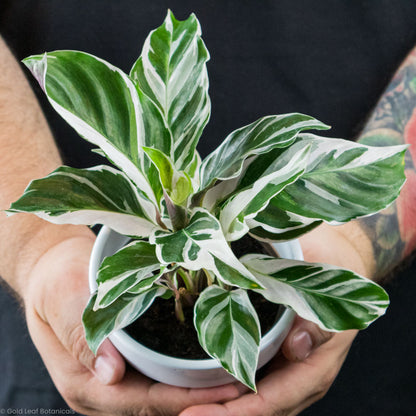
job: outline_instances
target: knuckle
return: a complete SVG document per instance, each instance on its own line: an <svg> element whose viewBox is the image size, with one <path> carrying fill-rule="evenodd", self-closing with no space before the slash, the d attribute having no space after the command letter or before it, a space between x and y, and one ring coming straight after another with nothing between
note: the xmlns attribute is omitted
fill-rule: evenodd
<svg viewBox="0 0 416 416"><path fill-rule="evenodd" d="M76 359L84 365L89 368L91 368L93 363L94 357L91 351L90 351L86 342L84 330L82 325L77 325L69 331L67 335L66 344L72 355Z"/></svg>

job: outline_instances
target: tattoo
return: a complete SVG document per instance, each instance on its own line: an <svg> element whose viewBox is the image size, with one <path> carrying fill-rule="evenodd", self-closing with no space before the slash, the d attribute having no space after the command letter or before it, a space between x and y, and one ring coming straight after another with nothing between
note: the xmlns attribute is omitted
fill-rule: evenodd
<svg viewBox="0 0 416 416"><path fill-rule="evenodd" d="M405 157L405 169L407 180L397 201L386 209L372 216L359 219L359 223L372 242L376 264L376 277L383 277L411 253L416 246L416 173L415 169L416 161L416 47L406 59L382 96L362 133L359 138L359 142L363 144L378 146L396 145L405 143L410 145Z"/></svg>

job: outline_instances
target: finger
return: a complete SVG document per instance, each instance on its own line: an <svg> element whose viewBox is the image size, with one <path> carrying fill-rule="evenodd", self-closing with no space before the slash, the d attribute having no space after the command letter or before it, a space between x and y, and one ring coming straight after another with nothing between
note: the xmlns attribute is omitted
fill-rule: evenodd
<svg viewBox="0 0 416 416"><path fill-rule="evenodd" d="M351 343L355 335L355 331L349 331L334 336L329 342L313 352L308 360L303 362L292 362L287 360L282 356L276 357L272 364L273 371L258 383L258 394L247 394L235 400L222 404L214 404L191 407L182 412L179 416L204 416L208 415L223 416L250 416L295 415L325 395L336 376L346 356Z"/></svg>
<svg viewBox="0 0 416 416"><path fill-rule="evenodd" d="M302 361L309 357L312 352L323 344L329 341L336 333L324 331L315 324L298 317L297 317L294 324L284 342L282 345L282 352L287 359L291 361Z"/></svg>

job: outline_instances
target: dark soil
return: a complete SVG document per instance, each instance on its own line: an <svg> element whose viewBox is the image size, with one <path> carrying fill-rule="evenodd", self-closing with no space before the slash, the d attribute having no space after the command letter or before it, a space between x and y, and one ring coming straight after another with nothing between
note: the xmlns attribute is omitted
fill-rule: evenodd
<svg viewBox="0 0 416 416"><path fill-rule="evenodd" d="M172 298L168 300L157 298L149 309L136 321L125 329L127 333L139 342L152 350L171 356L179 358L196 359L204 359L209 358L198 342L197 334L193 324L193 307L184 307L185 323L180 323L176 318L174 309L174 301ZM281 306L268 302L260 295L250 291L249 295L259 317L262 335L266 334L274 324L279 316L283 308ZM265 252L264 248L256 241L250 238L244 238L232 246L234 252L240 257L242 253Z"/></svg>
<svg viewBox="0 0 416 416"><path fill-rule="evenodd" d="M185 322L181 323L177 321L174 311L174 301L172 298L168 300L157 298L149 309L136 321L125 329L135 339L142 344L155 351L171 356L179 358L198 359L210 358L201 347L198 340L196 331L193 325L193 311L192 307L184 308ZM279 305L268 302L260 295L254 293L250 293L250 297L258 313L261 324L262 335L268 332L276 321L280 310Z"/></svg>

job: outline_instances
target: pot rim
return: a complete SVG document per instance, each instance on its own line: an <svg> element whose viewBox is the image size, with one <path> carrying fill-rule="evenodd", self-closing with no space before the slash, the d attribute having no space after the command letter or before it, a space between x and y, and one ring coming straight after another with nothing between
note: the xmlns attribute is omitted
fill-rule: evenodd
<svg viewBox="0 0 416 416"><path fill-rule="evenodd" d="M108 338L116 344L123 343L127 349L145 354L150 361L157 362L163 361L164 365L171 368L194 369L206 370L211 369L222 368L217 360L213 358L205 359L187 359L170 356L157 352L141 344L122 329L113 332ZM91 258L89 266L89 282L90 294L97 290L96 273L102 261L102 254L106 242L114 231L107 226L103 226L99 232L91 253ZM295 313L292 309L286 308L274 326L261 338L260 345L260 350L267 348L274 340L277 334L283 330L287 323L293 320ZM299 240L292 240L289 242L272 244L274 249L283 257L303 260L303 255Z"/></svg>

